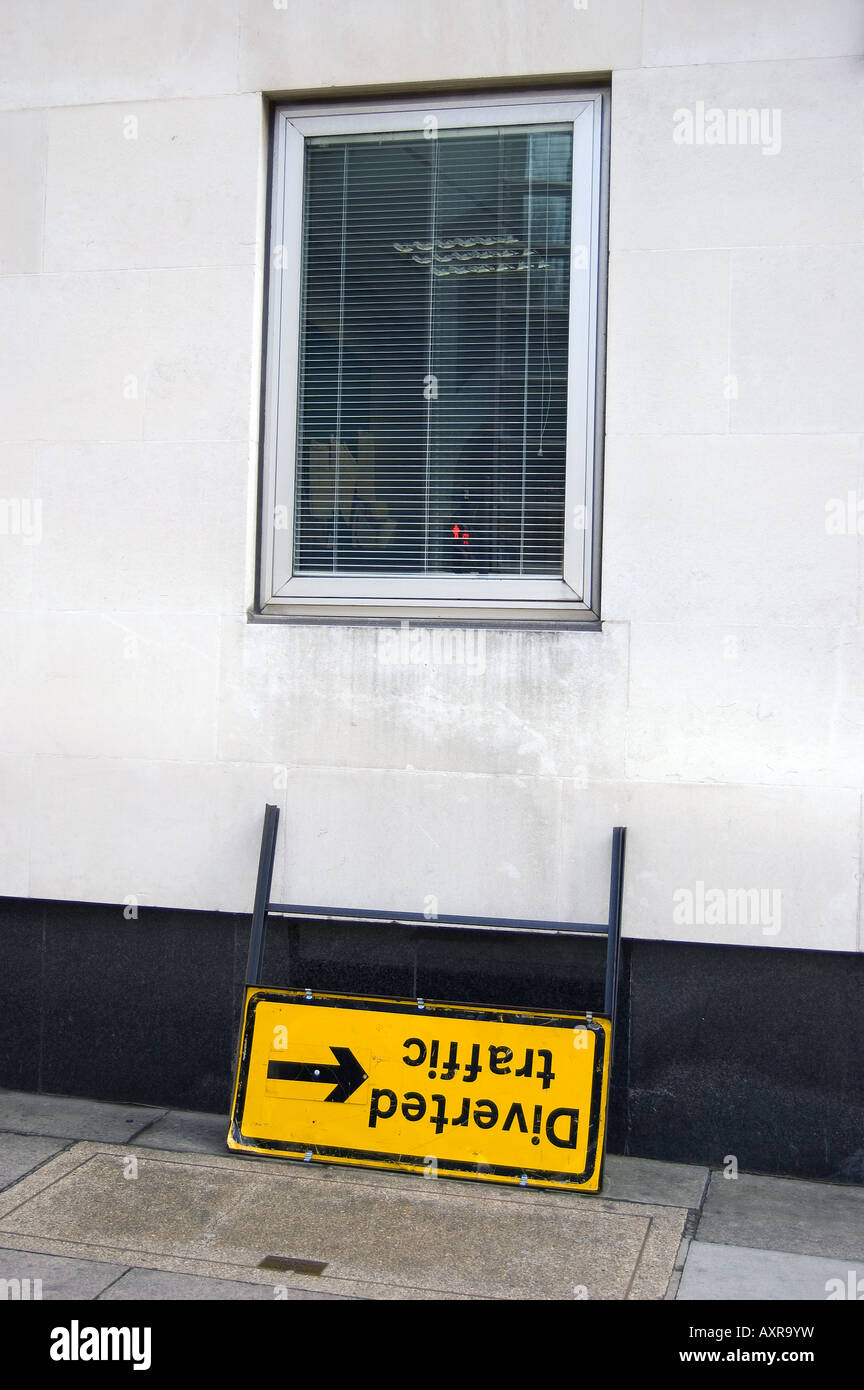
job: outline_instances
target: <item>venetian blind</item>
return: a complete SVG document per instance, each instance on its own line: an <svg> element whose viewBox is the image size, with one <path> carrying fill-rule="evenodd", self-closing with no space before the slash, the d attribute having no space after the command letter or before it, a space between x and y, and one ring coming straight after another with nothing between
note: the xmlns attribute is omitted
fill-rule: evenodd
<svg viewBox="0 0 864 1390"><path fill-rule="evenodd" d="M496 577L562 575L563 549L572 142L571 126L558 124L314 138L306 142L294 573L312 575L450 575Z"/></svg>

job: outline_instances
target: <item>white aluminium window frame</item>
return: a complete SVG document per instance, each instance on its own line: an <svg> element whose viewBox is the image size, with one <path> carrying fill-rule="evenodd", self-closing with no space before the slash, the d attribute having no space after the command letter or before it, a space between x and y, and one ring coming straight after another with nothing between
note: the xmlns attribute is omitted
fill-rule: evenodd
<svg viewBox="0 0 864 1390"><path fill-rule="evenodd" d="M263 439L259 611L267 616L378 617L457 620L569 620L594 623L598 620L602 429L598 397L605 256L604 93L594 91L498 97L409 100L320 107L278 107L275 112L272 183ZM293 574L293 547L300 329L305 138L312 136L425 131L431 115L440 129L572 122L573 144L564 551L563 580L548 577L392 576L314 576Z"/></svg>

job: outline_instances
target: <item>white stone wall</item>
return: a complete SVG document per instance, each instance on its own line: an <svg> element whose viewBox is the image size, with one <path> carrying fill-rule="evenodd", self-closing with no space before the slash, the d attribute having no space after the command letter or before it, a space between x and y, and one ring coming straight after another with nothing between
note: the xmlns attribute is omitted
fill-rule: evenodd
<svg viewBox="0 0 864 1390"><path fill-rule="evenodd" d="M10 895L248 911L265 801L284 811L275 893L297 900L450 912L603 918L611 826L629 825L624 929L632 936L842 950L858 948L864 701L861 596L864 267L861 55L864 15L857 0L501 0L327 0L3 0L0 4L0 313L6 349L0 364L0 630L5 658L0 675L0 892ZM253 583L267 144L262 94L417 92L431 84L595 77L613 74L603 633L494 631L436 664L410 643L397 659L377 628L247 623ZM766 112L754 144L698 143L700 110ZM683 110L693 114L693 144L675 142Z"/></svg>

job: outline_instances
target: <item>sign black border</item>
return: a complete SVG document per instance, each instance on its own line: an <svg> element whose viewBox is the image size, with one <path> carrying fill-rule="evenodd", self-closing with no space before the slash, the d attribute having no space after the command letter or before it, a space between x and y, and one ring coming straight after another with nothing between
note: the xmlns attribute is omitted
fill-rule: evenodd
<svg viewBox="0 0 864 1390"><path fill-rule="evenodd" d="M251 987L247 989L230 1137L239 1148L314 1155L323 1158L341 1158L396 1170L424 1167L424 1157L402 1154L397 1161L388 1153L293 1142L245 1135L242 1127L255 1018L258 1002L287 1002L315 1007L335 1007L436 1018L457 1017L461 1020L508 1023L571 1029L575 1022L581 1022L595 1034L595 1062L588 1124L587 1166L580 1175L543 1169L535 1170L499 1165L480 1165L457 1160L437 1160L437 1172L443 1177L525 1178L537 1184L553 1183L580 1188L596 1174L606 1054L606 1035L595 1019L600 1018L612 1025L607 1015L567 1015L428 1002L420 1010L416 1000L403 1000L387 997L314 994L309 998L304 990Z"/></svg>

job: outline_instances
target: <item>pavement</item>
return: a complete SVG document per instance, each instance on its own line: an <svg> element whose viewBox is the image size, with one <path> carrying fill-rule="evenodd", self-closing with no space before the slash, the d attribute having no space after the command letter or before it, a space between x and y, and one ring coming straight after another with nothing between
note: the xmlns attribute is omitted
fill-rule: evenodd
<svg viewBox="0 0 864 1390"><path fill-rule="evenodd" d="M228 1153L226 1116L0 1091L0 1297L53 1300L386 1300L819 1301L864 1298L864 1188L779 1178L608 1155L602 1195L522 1188Z"/></svg>

